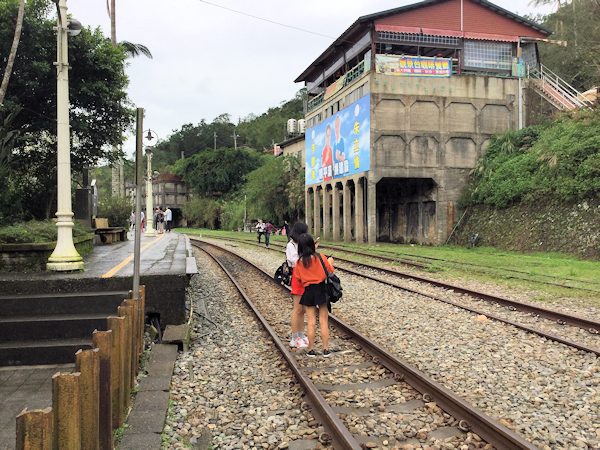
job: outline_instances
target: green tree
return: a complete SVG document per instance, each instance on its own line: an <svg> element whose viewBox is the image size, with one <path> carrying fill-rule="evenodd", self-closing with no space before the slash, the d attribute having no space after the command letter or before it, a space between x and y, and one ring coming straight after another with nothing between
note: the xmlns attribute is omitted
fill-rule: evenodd
<svg viewBox="0 0 600 450"><path fill-rule="evenodd" d="M51 217L55 210L56 172L56 70L53 64L56 58L55 13L49 0L31 0L27 2L20 47L16 57L11 80L0 115L4 116L21 110L11 123L12 129L21 132L12 149L10 178L0 189L12 187L21 204L23 217ZM112 161L121 156L110 147L117 146L122 142L123 131L131 125L132 117L125 89L129 83L123 69L127 57L122 47L114 47L99 29L84 28L80 35L69 40L70 80L70 115L72 135L71 164L74 174L86 167L92 167L101 159ZM14 28L13 23L17 6L16 1L0 2L0 55L8 54Z"/></svg>
<svg viewBox="0 0 600 450"><path fill-rule="evenodd" d="M600 10L600 0L572 0L568 2L560 2L560 6L554 13L547 15L544 19L544 25L554 31L553 39L567 41L567 47L541 43L539 45L541 61L576 88L584 91L596 86L600 85L600 28L599 24Z"/></svg>
<svg viewBox="0 0 600 450"><path fill-rule="evenodd" d="M244 181L245 175L260 166L261 156L252 150L244 149L227 149L207 150L185 159L177 161L173 168L173 172L182 177L189 187L193 189L198 195L206 197L220 197L231 193L241 186Z"/></svg>
<svg viewBox="0 0 600 450"><path fill-rule="evenodd" d="M24 14L25 4L25 0L20 0L18 12L16 20L15 30L12 44L9 56L8 57L4 73L0 87L0 106L3 105L6 92L12 71L21 36Z"/></svg>
<svg viewBox="0 0 600 450"><path fill-rule="evenodd" d="M304 174L301 168L300 163L296 157L278 157L268 156L266 163L248 175L244 191L247 196L248 218L258 218L269 219L280 223L284 220L293 221L302 216L303 210L303 200Z"/></svg>

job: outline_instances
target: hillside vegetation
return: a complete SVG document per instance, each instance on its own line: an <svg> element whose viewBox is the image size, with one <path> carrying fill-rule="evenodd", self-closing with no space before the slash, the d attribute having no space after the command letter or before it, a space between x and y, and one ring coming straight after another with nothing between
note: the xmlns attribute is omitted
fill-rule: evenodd
<svg viewBox="0 0 600 450"><path fill-rule="evenodd" d="M462 205L467 212L453 240L464 245L477 233L480 244L518 250L562 251L582 256L596 258L600 257L600 128L600 111L583 111L561 116L555 121L494 137L487 152L472 173L472 180L462 200Z"/></svg>

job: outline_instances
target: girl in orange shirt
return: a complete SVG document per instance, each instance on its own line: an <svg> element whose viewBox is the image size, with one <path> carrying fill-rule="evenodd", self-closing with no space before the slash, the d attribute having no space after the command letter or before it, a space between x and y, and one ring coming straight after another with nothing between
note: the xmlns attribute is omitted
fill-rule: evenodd
<svg viewBox="0 0 600 450"><path fill-rule="evenodd" d="M312 357L318 356L314 349L316 329L317 311L318 311L320 330L324 357L329 357L331 353L329 347L328 306L328 301L325 283L326 275L318 258L321 257L329 273L334 271L332 258L325 258L316 252L315 242L310 234L304 233L298 237L298 249L299 259L294 269L292 277L305 288L299 303L304 306L307 318L307 327L308 341L307 356Z"/></svg>

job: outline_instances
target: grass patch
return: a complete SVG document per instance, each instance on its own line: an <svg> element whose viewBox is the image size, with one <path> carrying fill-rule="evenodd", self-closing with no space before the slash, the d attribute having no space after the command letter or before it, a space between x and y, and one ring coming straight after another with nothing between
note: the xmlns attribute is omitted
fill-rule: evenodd
<svg viewBox="0 0 600 450"><path fill-rule="evenodd" d="M57 237L57 227L55 221L48 220L46 221L34 221L22 222L11 225L0 227L0 244L17 244L40 243L48 243L56 241ZM74 221L73 236L78 237L84 236L90 233L90 230L82 226L79 222Z"/></svg>

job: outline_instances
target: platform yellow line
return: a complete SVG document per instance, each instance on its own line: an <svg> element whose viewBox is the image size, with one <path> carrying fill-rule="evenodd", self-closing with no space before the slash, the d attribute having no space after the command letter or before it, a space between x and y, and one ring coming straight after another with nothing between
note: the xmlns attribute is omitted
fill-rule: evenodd
<svg viewBox="0 0 600 450"><path fill-rule="evenodd" d="M111 278L133 260L134 256L135 255L131 254L121 262L105 273L101 275L101 278ZM140 255L148 248L153 245L154 245L166 236L163 234L155 240L143 246L140 251Z"/></svg>

